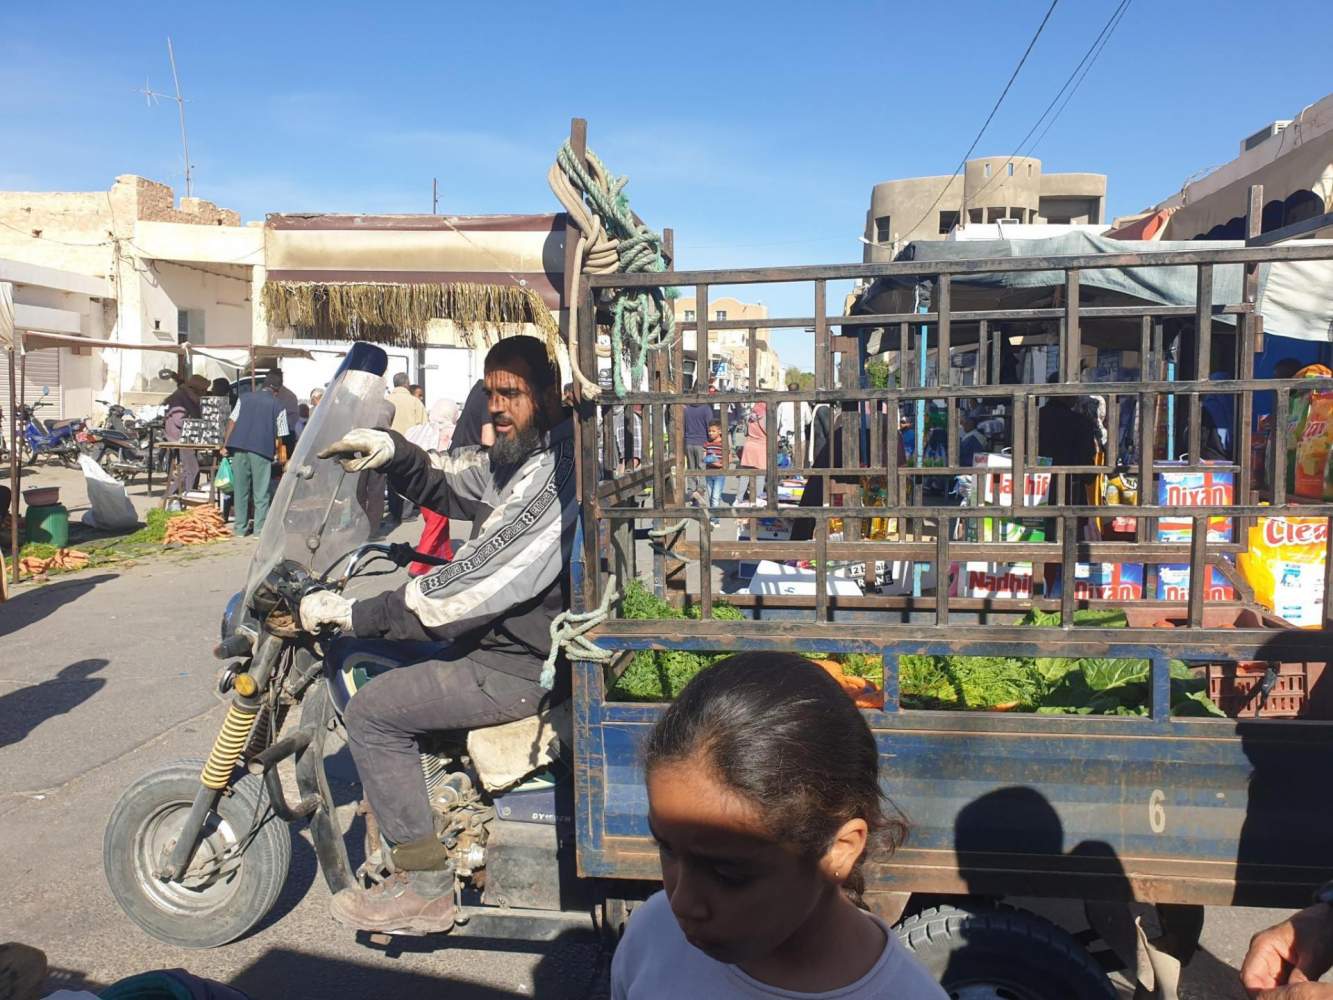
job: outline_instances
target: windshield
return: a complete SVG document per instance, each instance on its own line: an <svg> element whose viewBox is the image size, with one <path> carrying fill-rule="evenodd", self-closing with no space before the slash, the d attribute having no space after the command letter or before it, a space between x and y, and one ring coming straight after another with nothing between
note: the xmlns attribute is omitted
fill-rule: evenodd
<svg viewBox="0 0 1333 1000"><path fill-rule="evenodd" d="M386 387L382 377L364 371L348 370L339 375L313 411L282 476L248 573L246 588L247 605L256 587L281 560L292 560L307 568L314 575L322 574L335 562L369 539L371 525L357 498L358 479L368 474L345 473L337 461L316 458L318 452L354 429L382 425Z"/></svg>

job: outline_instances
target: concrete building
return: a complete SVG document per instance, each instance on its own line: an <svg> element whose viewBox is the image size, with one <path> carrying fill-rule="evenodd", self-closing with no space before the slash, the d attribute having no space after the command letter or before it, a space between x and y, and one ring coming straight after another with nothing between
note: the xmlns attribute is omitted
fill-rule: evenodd
<svg viewBox="0 0 1333 1000"><path fill-rule="evenodd" d="M1212 239L1244 239L1249 186L1257 184L1264 186L1261 229L1265 232L1320 215L1333 209L1333 93L1302 110L1294 119L1276 121L1240 140L1238 157L1186 185L1148 211L1172 209L1163 238L1171 240Z"/></svg>
<svg viewBox="0 0 1333 1000"><path fill-rule="evenodd" d="M200 198L181 198L178 206L170 187L133 175L123 175L105 192L0 192L0 257L14 273L16 303L40 304L64 296L64 304L52 307L79 314L78 328L63 331L132 344L175 344L186 338L194 345L249 345L259 284L263 282L264 233L259 225L243 226L238 214ZM135 404L157 402L174 385L158 376L164 360L173 368L171 356L150 352L71 348L38 352L29 357L44 373L66 416L83 416L95 411L90 402L98 398ZM191 370L210 377L235 375L236 368L201 357L191 364ZM103 303L101 307L75 305L80 296Z"/></svg>
<svg viewBox="0 0 1333 1000"><path fill-rule="evenodd" d="M873 187L865 224L863 261L868 262L889 261L909 241L943 239L957 226L995 222L1071 224L1101 224L1105 219L1106 175L1087 173L1044 173L1038 158L1001 156L969 159L960 175L912 178L883 182Z"/></svg>
<svg viewBox="0 0 1333 1000"><path fill-rule="evenodd" d="M755 330L757 379L759 386L774 390L782 388L782 361L771 345L769 330L759 324L768 317L767 307L761 303L747 303L730 297L709 300L709 321L714 322L755 321L753 327L734 329L708 329L709 381L721 389L731 387L749 387L751 380L749 368L749 330ZM697 303L694 297L681 297L674 300L675 319L678 324L695 324L697 320ZM693 325L682 331L687 373L693 373L692 363L697 353L697 332Z"/></svg>

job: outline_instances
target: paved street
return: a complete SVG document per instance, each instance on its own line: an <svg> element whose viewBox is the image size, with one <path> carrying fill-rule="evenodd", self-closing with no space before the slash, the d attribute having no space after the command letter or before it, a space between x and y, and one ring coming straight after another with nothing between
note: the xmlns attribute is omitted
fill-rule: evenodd
<svg viewBox="0 0 1333 1000"><path fill-rule="evenodd" d="M326 917L327 894L305 835L296 839L292 878L275 912L256 934L223 949L192 953L155 942L124 918L111 900L101 870L101 837L112 804L132 779L169 761L205 755L222 714L211 691L216 665L210 654L222 605L239 584L253 542L236 540L141 563L119 572L93 572L59 578L43 587L24 586L0 614L0 839L8 869L7 898L0 912L0 940L19 939L46 949L63 982L107 983L134 972L157 967L185 967L207 976L233 982L256 998L277 997L569 997L596 996L605 987L599 949L585 933L569 933L550 944L454 937L415 943L397 955L360 944ZM1211 910L1202 952L1188 971L1185 997L1241 997L1231 967L1238 963L1250 934L1273 919L1270 912ZM1077 906L1042 906L1043 911L1077 926Z"/></svg>

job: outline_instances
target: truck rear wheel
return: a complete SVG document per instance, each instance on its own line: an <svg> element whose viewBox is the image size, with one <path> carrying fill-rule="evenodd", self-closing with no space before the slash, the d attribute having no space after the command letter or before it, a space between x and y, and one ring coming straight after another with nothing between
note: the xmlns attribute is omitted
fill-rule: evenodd
<svg viewBox="0 0 1333 1000"><path fill-rule="evenodd" d="M1015 908L978 905L974 907L939 906L924 910L898 924L895 929L899 939L941 984L952 1000L1065 1000L1075 997L1091 1000L1115 1000L1116 992L1105 972L1071 934L1044 918Z"/></svg>

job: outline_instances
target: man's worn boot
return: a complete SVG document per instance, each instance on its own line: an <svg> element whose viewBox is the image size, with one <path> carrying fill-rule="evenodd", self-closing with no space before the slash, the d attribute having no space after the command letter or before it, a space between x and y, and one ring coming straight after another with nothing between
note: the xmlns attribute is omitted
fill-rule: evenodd
<svg viewBox="0 0 1333 1000"><path fill-rule="evenodd" d="M392 850L396 871L384 882L368 890L357 888L341 890L331 899L331 914L337 922L357 930L386 933L420 934L441 933L450 930L455 922L454 871L448 863L447 852L437 839L431 839L397 846ZM404 867L408 865L418 866L425 862L432 867Z"/></svg>

